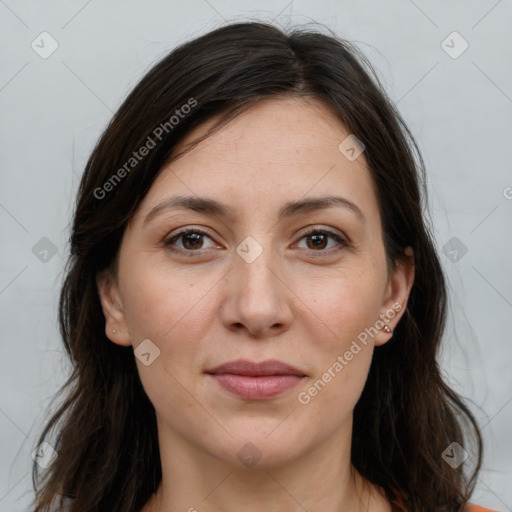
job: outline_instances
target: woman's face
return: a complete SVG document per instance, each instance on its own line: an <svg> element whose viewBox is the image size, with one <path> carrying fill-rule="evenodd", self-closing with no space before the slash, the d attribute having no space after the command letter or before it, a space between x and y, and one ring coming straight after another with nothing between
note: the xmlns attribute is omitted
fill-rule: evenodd
<svg viewBox="0 0 512 512"><path fill-rule="evenodd" d="M388 279L380 215L369 172L365 167L365 152L359 156L349 133L329 109L315 100L269 99L257 104L162 170L126 230L120 249L117 279L99 278L99 290L107 322L106 333L113 342L134 347L141 382L156 411L161 443L186 445L238 466L283 464L315 448L328 447L350 439L352 412L364 386L375 345L386 343L392 335L377 330L385 323L394 328L403 312L413 279L412 267L399 267ZM295 369L292 376L278 365L258 366L234 364L213 373L222 364L240 361L250 362L278 361ZM213 120L195 129L179 146L179 150L204 133ZM177 197L189 199L173 206ZM178 236L184 228L190 233ZM306 234L313 227L318 233Z"/></svg>

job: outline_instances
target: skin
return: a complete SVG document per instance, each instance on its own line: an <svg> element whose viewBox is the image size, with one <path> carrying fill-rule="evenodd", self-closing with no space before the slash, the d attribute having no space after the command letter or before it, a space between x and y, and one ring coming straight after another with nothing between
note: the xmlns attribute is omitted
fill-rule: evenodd
<svg viewBox="0 0 512 512"><path fill-rule="evenodd" d="M403 264L388 276L378 204L363 154L351 162L337 147L350 133L326 106L314 99L276 98L261 101L180 158L165 166L123 234L116 275L104 274L98 277L98 288L106 322L106 335L116 344L135 347L148 338L161 352L148 367L136 359L141 382L156 411L163 478L157 493L148 502L142 511L318 511L325 510L382 512L392 510L382 491L364 480L349 463L353 410L364 386L374 349L390 340L392 335L380 330L306 406L298 401L299 392L309 389L366 328L371 326L396 303L402 308L387 324L394 329L405 309L414 278L414 264ZM270 400L247 401L224 390L204 371L236 358L257 361L276 359L298 368L306 375L300 385ZM227 204L234 211L231 220L181 208L162 211L145 224L145 216L162 201L178 194L205 197ZM356 204L364 214L365 223L347 208L336 206L277 220L277 212L287 201L338 194ZM257 241L263 252L250 264L235 251L248 235ZM333 231L350 241L347 247L330 237L320 239L317 245L303 234L307 226ZM182 237L164 245L182 227L201 228L209 234L199 239ZM250 468L236 454L250 441L260 459ZM176 149L182 150L209 128L212 120L194 129ZM187 258L186 251L200 255Z"/></svg>

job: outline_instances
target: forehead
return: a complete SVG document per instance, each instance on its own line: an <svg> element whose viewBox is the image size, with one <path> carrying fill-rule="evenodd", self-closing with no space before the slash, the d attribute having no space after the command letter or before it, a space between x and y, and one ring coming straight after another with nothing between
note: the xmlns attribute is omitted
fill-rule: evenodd
<svg viewBox="0 0 512 512"><path fill-rule="evenodd" d="M175 195L196 195L202 197L216 198L225 203L233 203L234 211L240 210L242 216L245 206L281 209L282 203L307 197L323 196L339 193L347 197L369 215L378 214L371 178L363 153L352 161L340 149L340 144L351 134L332 110L318 100L298 98L272 98L261 101L200 142L196 147L164 167L145 198L140 209L146 212L158 202ZM178 154L206 133L220 117L216 116L195 128L174 149Z"/></svg>
<svg viewBox="0 0 512 512"><path fill-rule="evenodd" d="M303 155L317 146L333 145L337 148L340 134L348 135L349 133L343 124L329 107L319 100L312 98L284 97L273 97L260 100L257 104L249 108L200 143L203 149L214 148L217 155L224 153L230 160L236 157L235 153L242 148L244 158L250 154L264 159L266 154L271 155L276 152L292 161L293 153ZM213 125L222 118L220 113L197 127L176 145L175 152L179 153L190 146L196 139L206 134ZM263 144L258 148L257 143Z"/></svg>

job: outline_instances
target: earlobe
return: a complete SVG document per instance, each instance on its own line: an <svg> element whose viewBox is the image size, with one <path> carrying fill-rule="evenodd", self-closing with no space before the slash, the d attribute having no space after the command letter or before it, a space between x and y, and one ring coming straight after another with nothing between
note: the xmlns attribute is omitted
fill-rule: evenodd
<svg viewBox="0 0 512 512"><path fill-rule="evenodd" d="M127 326L123 309L122 302L120 298L118 288L110 271L99 273L96 279L98 293L103 312L105 319L105 333L108 339L119 345L126 346L131 345L131 340Z"/></svg>
<svg viewBox="0 0 512 512"><path fill-rule="evenodd" d="M403 251L408 258L398 262L397 266L393 273L390 277L387 285L382 306L382 310L379 316L384 325L374 339L374 345L379 346L384 344L391 339L396 326L405 312L409 295L413 285L415 273L414 262L414 253L412 247L408 247Z"/></svg>

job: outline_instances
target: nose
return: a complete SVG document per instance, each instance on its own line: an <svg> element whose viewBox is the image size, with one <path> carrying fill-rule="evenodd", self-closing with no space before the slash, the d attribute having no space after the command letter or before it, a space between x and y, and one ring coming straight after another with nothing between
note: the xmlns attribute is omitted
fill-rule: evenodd
<svg viewBox="0 0 512 512"><path fill-rule="evenodd" d="M221 320L228 329L234 331L246 330L254 338L266 338L274 336L288 329L293 318L292 305L293 294L290 281L282 267L273 255L270 249L266 249L255 259L245 258L237 254L234 258L233 267L226 277L223 300L220 310Z"/></svg>

